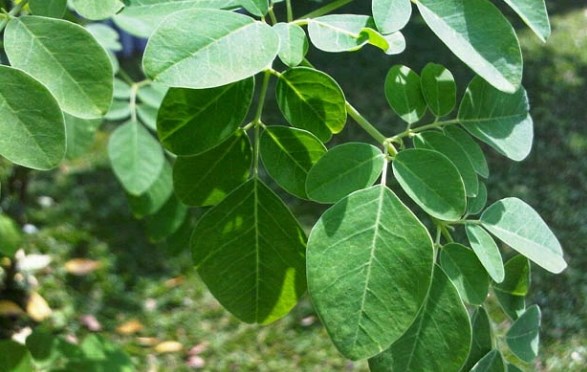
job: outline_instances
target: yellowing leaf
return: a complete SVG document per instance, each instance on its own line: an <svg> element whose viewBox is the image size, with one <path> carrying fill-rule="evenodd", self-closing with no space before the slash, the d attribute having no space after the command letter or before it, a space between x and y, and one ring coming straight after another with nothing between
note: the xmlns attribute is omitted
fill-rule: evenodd
<svg viewBox="0 0 587 372"><path fill-rule="evenodd" d="M35 292L32 292L28 300L26 307L26 311L33 320L37 322L41 322L51 316L52 311L47 302L42 296Z"/></svg>
<svg viewBox="0 0 587 372"><path fill-rule="evenodd" d="M160 341L159 339L152 337L137 337L136 340L137 343L142 346L146 346L149 347L157 345Z"/></svg>
<svg viewBox="0 0 587 372"><path fill-rule="evenodd" d="M23 310L15 303L11 301L5 300L0 300L0 316L6 317L13 316L19 316L23 314L24 314Z"/></svg>
<svg viewBox="0 0 587 372"><path fill-rule="evenodd" d="M144 325L137 320L136 319L132 319L120 325L116 328L116 332L122 335L130 335L136 333L140 331L144 328Z"/></svg>
<svg viewBox="0 0 587 372"><path fill-rule="evenodd" d="M177 276L179 277L172 278L168 280L165 281L164 286L168 288L173 288L179 286L185 282L185 277L183 276Z"/></svg>
<svg viewBox="0 0 587 372"><path fill-rule="evenodd" d="M180 343L176 341L164 341L155 346L154 350L158 353L172 353L179 352L183 350L183 345Z"/></svg>
<svg viewBox="0 0 587 372"><path fill-rule="evenodd" d="M71 259L65 263L65 268L68 273L73 275L82 276L87 275L93 272L98 269L102 266L101 262L88 259L79 258L77 259Z"/></svg>

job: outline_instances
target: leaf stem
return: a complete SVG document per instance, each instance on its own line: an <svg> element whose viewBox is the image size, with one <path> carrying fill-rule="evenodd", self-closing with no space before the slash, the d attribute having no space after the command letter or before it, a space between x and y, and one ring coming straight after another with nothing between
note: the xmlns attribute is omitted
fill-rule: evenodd
<svg viewBox="0 0 587 372"><path fill-rule="evenodd" d="M9 21L21 11L23 7L27 4L28 0L22 0L22 1L16 4L15 5L5 16L6 16L0 23L0 32L5 28Z"/></svg>
<svg viewBox="0 0 587 372"><path fill-rule="evenodd" d="M341 7L350 3L355 0L336 0L319 8L299 18L300 19L315 18L329 13Z"/></svg>
<svg viewBox="0 0 587 372"><path fill-rule="evenodd" d="M268 12L271 22L272 26L273 25L277 23L278 23L278 21L275 14L273 10L273 5L269 8Z"/></svg>
<svg viewBox="0 0 587 372"><path fill-rule="evenodd" d="M287 22L292 22L293 20L293 11L292 7L291 0L286 0Z"/></svg>
<svg viewBox="0 0 587 372"><path fill-rule="evenodd" d="M259 149L260 145L260 129L263 125L261 120L269 84L273 69L269 69L264 71L263 81L259 95L258 100L258 104L255 116L251 123L254 127L254 154L253 173L255 177L258 176L259 170L259 161L260 153Z"/></svg>
<svg viewBox="0 0 587 372"><path fill-rule="evenodd" d="M346 100L346 108L349 115L372 137L379 143L385 146L390 155L393 156L397 155L397 150L385 136L359 112Z"/></svg>
<svg viewBox="0 0 587 372"><path fill-rule="evenodd" d="M453 120L438 121L428 124L424 125L414 128L408 128L404 131L397 134L389 138L389 141L394 142L403 138L412 136L417 133L422 132L426 130L440 128L450 125L458 124L460 120L456 119L451 119Z"/></svg>
<svg viewBox="0 0 587 372"><path fill-rule="evenodd" d="M442 224L437 225L440 227L441 231L441 232L444 237L449 243L454 241L446 225Z"/></svg>

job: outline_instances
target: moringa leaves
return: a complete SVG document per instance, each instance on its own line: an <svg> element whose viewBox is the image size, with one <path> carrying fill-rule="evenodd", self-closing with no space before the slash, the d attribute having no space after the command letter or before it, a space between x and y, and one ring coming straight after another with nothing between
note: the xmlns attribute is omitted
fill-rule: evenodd
<svg viewBox="0 0 587 372"><path fill-rule="evenodd" d="M487 297L489 286L489 277L484 271L483 267L472 250L462 245L455 243L449 243L442 248L440 258L441 267L458 290L461 298L466 302L473 305L479 305L483 303Z"/></svg>
<svg viewBox="0 0 587 372"><path fill-rule="evenodd" d="M538 37L541 41L545 42L550 35L551 29L545 2L544 0L504 0L520 17L532 30Z"/></svg>
<svg viewBox="0 0 587 372"><path fill-rule="evenodd" d="M394 65L388 72L386 76L384 89L386 98L390 106L400 117L403 120L409 124L412 124L420 120L426 112L427 106L422 91L420 77L416 73L406 66L398 65Z"/></svg>
<svg viewBox="0 0 587 372"><path fill-rule="evenodd" d="M276 23L273 27L279 36L280 40L280 47L278 55L281 61L285 64L291 67L294 67L300 64L308 51L309 45L305 32L300 26L288 23Z"/></svg>
<svg viewBox="0 0 587 372"><path fill-rule="evenodd" d="M421 82L423 95L430 109L435 116L439 117L447 115L452 111L456 103L456 85L452 73L447 69L441 65L432 63L428 63L421 72Z"/></svg>
<svg viewBox="0 0 587 372"><path fill-rule="evenodd" d="M85 18L92 20L100 20L108 18L115 14L125 6L120 0L101 0L97 1L93 0L71 0L71 4L78 13Z"/></svg>
<svg viewBox="0 0 587 372"><path fill-rule="evenodd" d="M308 290L316 310L338 350L347 357L356 360L373 356L386 349L405 332L413 321L426 295L431 278L433 249L431 239L426 229L421 223L393 192L384 186L380 185L352 193L325 212L314 227L309 237L307 259Z"/></svg>
<svg viewBox="0 0 587 372"><path fill-rule="evenodd" d="M471 224L465 226L466 233L472 249L487 272L494 281L500 284L504 279L505 274L503 262L499 249L491 236L480 226Z"/></svg>
<svg viewBox="0 0 587 372"><path fill-rule="evenodd" d="M526 362L531 363L535 359L538 354L539 342L539 331L541 323L541 312L538 305L533 305L526 310L514 323L508 331L506 335L506 341L509 348L517 357Z"/></svg>
<svg viewBox="0 0 587 372"><path fill-rule="evenodd" d="M407 24L411 16L412 8L410 0L372 0L372 10L374 21L379 31L383 34L391 34L400 30Z"/></svg>

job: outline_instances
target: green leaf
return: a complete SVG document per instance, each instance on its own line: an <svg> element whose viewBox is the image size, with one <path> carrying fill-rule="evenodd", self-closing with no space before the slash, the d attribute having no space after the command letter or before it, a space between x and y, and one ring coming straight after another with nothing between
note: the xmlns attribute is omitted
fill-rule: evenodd
<svg viewBox="0 0 587 372"><path fill-rule="evenodd" d="M519 318L526 310L526 302L524 296L517 296L509 294L508 293L494 290L494 293L497 299L499 304L503 311L510 319L515 320Z"/></svg>
<svg viewBox="0 0 587 372"><path fill-rule="evenodd" d="M128 101L114 100L109 110L103 118L110 121L119 121L127 119L131 116L131 111L130 106Z"/></svg>
<svg viewBox="0 0 587 372"><path fill-rule="evenodd" d="M256 16L260 17L266 15L269 9L269 0L239 0L240 4L250 13Z"/></svg>
<svg viewBox="0 0 587 372"><path fill-rule="evenodd" d="M100 119L80 119L67 114L64 114L65 122L67 146L66 157L69 159L74 159L83 155L86 154L94 143L95 135L102 122Z"/></svg>
<svg viewBox="0 0 587 372"><path fill-rule="evenodd" d="M299 65L303 60L309 48L307 37L303 29L298 25L286 23L276 23L273 27L280 39L280 47L278 55L281 61L288 66L293 67Z"/></svg>
<svg viewBox="0 0 587 372"><path fill-rule="evenodd" d="M523 372L523 370L516 366L517 365L511 364L506 362L506 368L507 372Z"/></svg>
<svg viewBox="0 0 587 372"><path fill-rule="evenodd" d="M468 199L468 204L467 213L471 215L476 215L480 213L486 205L487 201L487 189L484 183L479 182L479 187L478 192L476 196Z"/></svg>
<svg viewBox="0 0 587 372"><path fill-rule="evenodd" d="M155 132L157 131L157 121L158 109L146 104L142 103L137 105L136 109L137 111L137 115L141 122L149 129Z"/></svg>
<svg viewBox="0 0 587 372"><path fill-rule="evenodd" d="M408 195L414 201L427 213L436 218L451 221L459 220L466 210L466 199L463 181L456 167L447 157L436 151L420 149L409 149L400 152L393 161L393 172L400 185Z"/></svg>
<svg viewBox="0 0 587 372"><path fill-rule="evenodd" d="M305 239L303 231L294 217L283 203L261 180L254 178L235 190L219 204L210 210L201 218L194 231L191 242L192 256L199 274L217 300L229 311L244 322L267 324L285 316L295 305L306 289L305 270Z"/></svg>
<svg viewBox="0 0 587 372"><path fill-rule="evenodd" d="M445 134L454 139L465 152L476 172L481 176L485 178L489 177L489 170L485 156L479 145L474 141L468 133L454 125L445 127L444 130Z"/></svg>
<svg viewBox="0 0 587 372"><path fill-rule="evenodd" d="M400 65L395 65L389 71L385 80L385 95L390 106L404 121L410 124L414 123L420 120L426 112L426 103L422 94L420 79L418 75L408 67Z"/></svg>
<svg viewBox="0 0 587 372"><path fill-rule="evenodd" d="M440 117L448 115L452 111L456 104L456 84L452 73L442 65L432 63L428 63L421 72L421 79L422 93L430 109L435 116Z"/></svg>
<svg viewBox="0 0 587 372"><path fill-rule="evenodd" d="M550 229L534 209L519 199L515 198L506 198L495 203L486 209L481 217L481 222L486 229L509 246L550 272L559 273L567 267L560 244Z"/></svg>
<svg viewBox="0 0 587 372"><path fill-rule="evenodd" d="M135 196L127 194L128 201L135 218L140 219L156 213L162 208L173 193L172 169L169 163L165 161L161 170L156 180L148 190L139 196Z"/></svg>
<svg viewBox="0 0 587 372"><path fill-rule="evenodd" d="M493 346L492 333L490 320L485 309L482 307L478 307L473 314L471 319L473 333L471 347L467 360L461 368L461 371L468 371L481 359L492 350Z"/></svg>
<svg viewBox="0 0 587 372"><path fill-rule="evenodd" d="M469 351L471 339L471 327L469 318L466 308L461 301L456 289L441 269L436 265L430 290L418 316L411 326L399 340L392 344L390 348L374 358L368 360L371 371L457 371L465 361Z"/></svg>
<svg viewBox="0 0 587 372"><path fill-rule="evenodd" d="M63 115L55 99L47 89L39 82L20 70L5 66L0 66L0 154L16 164L35 169L46 170L53 168L58 165L65 155L66 149L65 129Z"/></svg>
<svg viewBox="0 0 587 372"><path fill-rule="evenodd" d="M518 40L512 26L499 10L489 0L469 0L465 2L461 0L419 0L416 4L424 20L431 29L450 50L476 73L496 88L505 92L514 92L519 88L522 77L522 57Z"/></svg>
<svg viewBox="0 0 587 372"><path fill-rule="evenodd" d="M74 116L86 119L98 118L106 113L111 103L113 91L112 65L106 52L91 35L87 30L80 26L64 20L33 16L23 16L11 19L6 28L4 38L4 46L11 65L28 73L47 87L53 94L64 111ZM83 56L83 58L72 58L72 56Z"/></svg>
<svg viewBox="0 0 587 372"><path fill-rule="evenodd" d="M548 15L544 0L504 0L520 17L532 30L538 37L541 41L546 42L546 39L551 35L551 29Z"/></svg>
<svg viewBox="0 0 587 372"><path fill-rule="evenodd" d="M524 257L520 255L516 255L507 261L504 266L505 270L505 278L502 283L498 283L493 286L495 290L496 290L517 296L523 296L527 295L530 285L531 277L529 261Z"/></svg>
<svg viewBox="0 0 587 372"><path fill-rule="evenodd" d="M145 85L139 88L137 92L137 96L139 100L143 103L155 108L160 108L161 104L169 89L161 84L151 83L152 84Z"/></svg>
<svg viewBox="0 0 587 372"><path fill-rule="evenodd" d="M531 150L533 139L533 122L529 112L529 104L525 90L521 88L513 94L504 93L492 87L477 76L470 83L465 93L459 109L458 120L471 134L489 145L502 154L515 161L520 161L527 157Z"/></svg>
<svg viewBox="0 0 587 372"><path fill-rule="evenodd" d="M506 334L506 341L509 348L518 358L528 363L532 362L538 354L539 342L539 332L541 320L541 314L540 309L537 305L533 305L526 310L515 322Z"/></svg>
<svg viewBox="0 0 587 372"><path fill-rule="evenodd" d="M219 203L236 188L246 181L249 176L252 156L251 146L246 134L239 132L216 147L194 156L181 156L177 158L173 170L173 180L175 192L181 201L188 205L195 206L211 206Z"/></svg>
<svg viewBox="0 0 587 372"><path fill-rule="evenodd" d="M310 199L322 203L334 203L354 191L369 187L377 180L386 164L385 156L377 147L364 143L345 143L329 150L310 170L307 176L305 189Z"/></svg>
<svg viewBox="0 0 587 372"><path fill-rule="evenodd" d="M78 14L87 19L94 20L100 20L108 18L115 14L125 6L121 1L117 0L101 0L97 1L93 0L71 0L71 4Z"/></svg>
<svg viewBox="0 0 587 372"><path fill-rule="evenodd" d="M504 359L499 350L493 350L488 353L476 364L473 367L470 371L473 372L506 372L506 367Z"/></svg>
<svg viewBox="0 0 587 372"><path fill-rule="evenodd" d="M491 236L480 226L468 224L465 228L468 239L472 248L482 265L493 280L498 283L503 281L505 275L503 261L499 249Z"/></svg>
<svg viewBox="0 0 587 372"><path fill-rule="evenodd" d="M324 142L328 141L333 133L339 133L344 128L347 117L344 94L336 81L326 74L320 71L305 67L296 67L288 70L279 76L276 89L277 102L282 113L291 125L311 132Z"/></svg>
<svg viewBox="0 0 587 372"><path fill-rule="evenodd" d="M157 179L165 162L164 154L157 140L140 124L136 122L129 121L116 129L112 134L108 143L108 153L114 173L128 193L137 196L147 191Z"/></svg>
<svg viewBox="0 0 587 372"><path fill-rule="evenodd" d="M464 184L466 195L472 197L477 195L479 188L479 184L476 172L463 149L451 138L439 132L426 131L414 137L414 143L417 148L423 148L437 151L446 156L457 168Z"/></svg>
<svg viewBox="0 0 587 372"><path fill-rule="evenodd" d="M342 354L354 360L375 356L387 348L405 332L413 321L425 298L431 278L433 249L431 239L423 225L392 191L384 186L379 185L350 194L325 212L314 227L309 237L307 258L308 280L308 290L316 310L335 345Z"/></svg>
<svg viewBox="0 0 587 372"><path fill-rule="evenodd" d="M489 286L489 278L473 251L462 245L455 243L449 243L442 248L440 257L440 261L442 268L457 289L462 299L466 302L473 305L479 305L483 303L487 297Z"/></svg>
<svg viewBox="0 0 587 372"><path fill-rule="evenodd" d="M24 346L12 340L0 340L0 363L2 370L13 372L29 372L35 370L32 358L28 349Z"/></svg>
<svg viewBox="0 0 587 372"><path fill-rule="evenodd" d="M305 187L308 172L326 152L326 148L321 141L309 132L299 129L281 126L270 126L264 131L260 141L260 152L265 168L270 176L276 181L278 185L288 192L300 198L307 199Z"/></svg>
<svg viewBox="0 0 587 372"><path fill-rule="evenodd" d="M178 200L176 196L170 196L164 206L157 210L159 211L146 219L146 227L148 236L151 241L158 242L175 233L182 225L186 219L188 212L188 208Z"/></svg>
<svg viewBox="0 0 587 372"><path fill-rule="evenodd" d="M157 131L162 144L170 151L179 155L193 155L204 152L216 146L234 134L245 118L251 103L254 91L254 78L250 78L220 87L197 90L177 88L170 89L164 99L159 109L157 121Z"/></svg>
<svg viewBox="0 0 587 372"><path fill-rule="evenodd" d="M29 0L28 2L31 12L35 15L48 17L55 18L62 18L65 13L67 5L67 0Z"/></svg>
<svg viewBox="0 0 587 372"><path fill-rule="evenodd" d="M156 30L150 38L145 50L143 61L143 69L152 80L169 86L199 89L218 87L242 80L266 69L276 57L279 50L279 37L270 26L244 15L227 11L208 9L194 9L171 14Z"/></svg>
<svg viewBox="0 0 587 372"><path fill-rule="evenodd" d="M22 243L22 235L20 230L17 224L9 217L5 215L0 213L0 255L4 255L10 257L12 257L20 247Z"/></svg>
<svg viewBox="0 0 587 372"><path fill-rule="evenodd" d="M88 30L96 40L101 45L106 49L110 51L122 51L123 47L119 39L119 35L117 31L111 27L105 24L99 23L92 23L85 26L86 30Z"/></svg>
<svg viewBox="0 0 587 372"><path fill-rule="evenodd" d="M390 34L400 30L407 24L411 16L412 8L410 0L373 0L372 5L372 11L375 23L379 31L384 34Z"/></svg>
<svg viewBox="0 0 587 372"><path fill-rule="evenodd" d="M113 92L113 96L115 99L124 100L129 100L131 96L131 87L125 82L117 78L114 79Z"/></svg>
<svg viewBox="0 0 587 372"><path fill-rule="evenodd" d="M235 8L238 4L240 0L183 0L179 1L157 0L150 0L133 3L123 9L123 11L113 17L113 20L116 25L127 32L137 37L148 38L159 24L168 16L172 13L186 11L198 8L225 9Z"/></svg>

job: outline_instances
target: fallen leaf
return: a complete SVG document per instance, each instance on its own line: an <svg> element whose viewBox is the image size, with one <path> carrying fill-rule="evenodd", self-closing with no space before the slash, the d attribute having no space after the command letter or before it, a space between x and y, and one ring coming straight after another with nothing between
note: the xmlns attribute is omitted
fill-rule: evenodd
<svg viewBox="0 0 587 372"><path fill-rule="evenodd" d="M188 367L196 369L201 369L205 367L205 361L202 357L195 355L197 356L193 356L189 357L186 363Z"/></svg>
<svg viewBox="0 0 587 372"><path fill-rule="evenodd" d="M81 258L75 258L77 259L72 259L66 262L64 266L66 270L69 274L80 276L88 275L98 269L102 266L101 262L93 260Z"/></svg>
<svg viewBox="0 0 587 372"><path fill-rule="evenodd" d="M15 303L11 301L5 300L0 300L0 316L6 317L15 316L19 316L24 314L24 312L20 306L19 306Z"/></svg>
<svg viewBox="0 0 587 372"><path fill-rule="evenodd" d="M144 325L137 320L136 319L132 319L120 325L116 328L116 332L122 335L129 335L134 334L144 329Z"/></svg>
<svg viewBox="0 0 587 372"><path fill-rule="evenodd" d="M188 355L190 355L192 356L200 354L204 352L208 349L209 343L210 342L204 341L200 343L199 343L193 347L188 351Z"/></svg>
<svg viewBox="0 0 587 372"><path fill-rule="evenodd" d="M33 320L37 322L41 322L49 317L52 313L52 311L45 299L40 295L36 292L32 292L29 297L26 307L26 311Z"/></svg>
<svg viewBox="0 0 587 372"><path fill-rule="evenodd" d="M164 341L155 346L154 350L158 353L162 354L163 353L172 353L179 352L183 350L183 345L180 343L176 341Z"/></svg>
<svg viewBox="0 0 587 372"><path fill-rule="evenodd" d="M157 345L160 341L159 339L152 337L137 337L136 340L139 345L149 347Z"/></svg>
<svg viewBox="0 0 587 372"><path fill-rule="evenodd" d="M102 330L102 326L95 316L93 315L87 314L89 315L83 315L80 319L81 324L87 328L89 330L93 332L97 332Z"/></svg>
<svg viewBox="0 0 587 372"><path fill-rule="evenodd" d="M164 282L164 285L168 288L173 288L178 286L184 283L185 281L185 277L183 276L177 276L179 277L172 278Z"/></svg>

